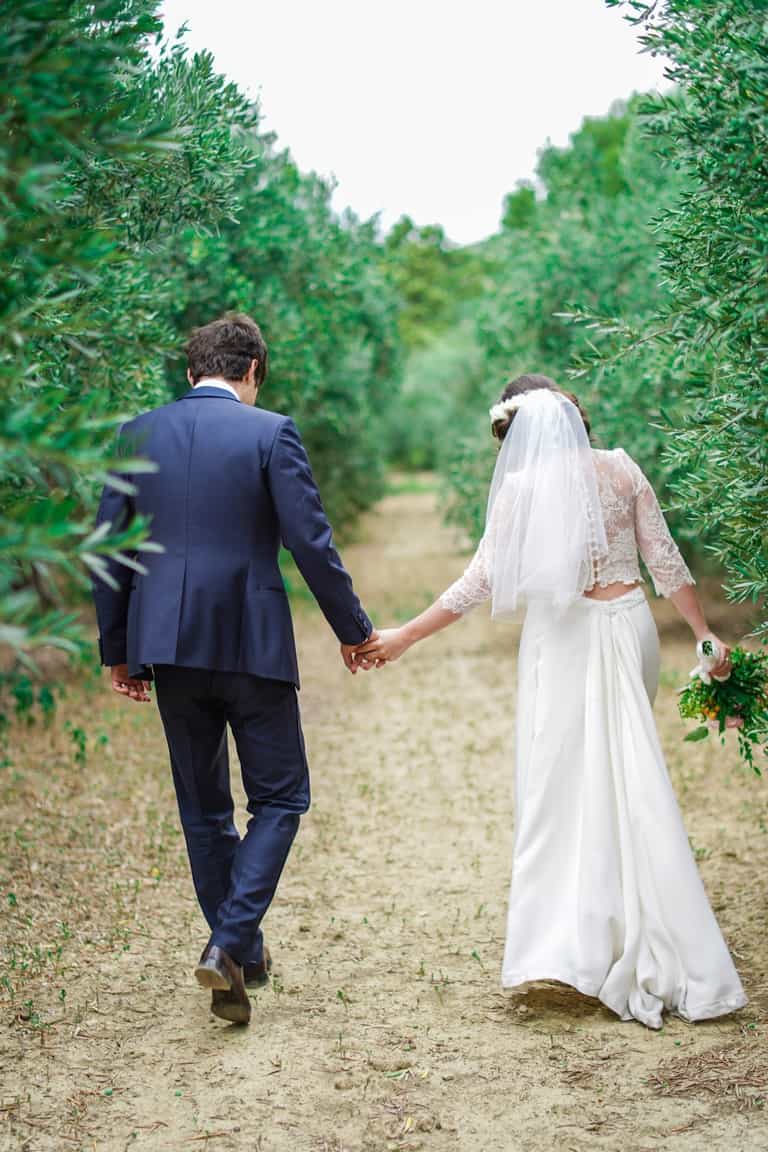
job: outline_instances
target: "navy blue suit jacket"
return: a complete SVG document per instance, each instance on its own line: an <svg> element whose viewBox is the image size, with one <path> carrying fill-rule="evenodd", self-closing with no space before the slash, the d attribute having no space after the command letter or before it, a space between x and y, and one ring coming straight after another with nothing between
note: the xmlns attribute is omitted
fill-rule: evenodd
<svg viewBox="0 0 768 1152"><path fill-rule="evenodd" d="M148 678L151 664L164 664L245 673L299 684L291 611L277 560L282 539L341 643L360 644L373 631L333 544L332 534L298 431L289 418L244 404L221 388L200 386L173 403L140 415L121 430L121 451L153 460L158 470L127 476L136 489L130 497L107 485L101 499L97 521L124 527L136 513L151 520L151 538L163 547L162 553L141 553L144 576L112 560L108 565L117 589L100 579L93 582L103 665L128 664L130 675Z"/></svg>

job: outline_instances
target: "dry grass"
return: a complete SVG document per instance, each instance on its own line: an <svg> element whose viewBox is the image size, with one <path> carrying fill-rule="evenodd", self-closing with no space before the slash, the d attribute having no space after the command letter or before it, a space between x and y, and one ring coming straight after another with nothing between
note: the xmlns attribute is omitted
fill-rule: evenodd
<svg viewBox="0 0 768 1152"><path fill-rule="evenodd" d="M71 685L55 726L14 727L8 762L0 771L0 903L2 923L0 982L0 1151L216 1149L270 1152L543 1152L550 1149L756 1150L768 1144L765 1099L768 996L764 958L768 808L764 786L741 771L730 748L684 744L673 691L691 665L690 648L660 606L665 672L657 714L670 768L705 882L748 989L751 1005L738 1016L693 1027L672 1019L659 1035L618 1021L599 1004L560 987L535 988L522 1002L498 989L513 820L509 761L516 629L493 627L481 612L381 674L349 679L321 617L308 611L298 620L304 679L302 702L315 794L266 928L277 966L270 988L258 994L250 1030L230 1029L213 1020L189 973L206 933L194 901L156 713L111 697L98 679ZM463 562L436 518L433 493L419 486L398 491L381 505L345 557L375 618L383 623L422 606L460 571Z"/></svg>
<svg viewBox="0 0 768 1152"><path fill-rule="evenodd" d="M708 1096L743 1109L764 1108L768 1097L768 1050L749 1032L744 1039L688 1057L682 1057L662 1062L651 1078L652 1085L660 1096L695 1099Z"/></svg>

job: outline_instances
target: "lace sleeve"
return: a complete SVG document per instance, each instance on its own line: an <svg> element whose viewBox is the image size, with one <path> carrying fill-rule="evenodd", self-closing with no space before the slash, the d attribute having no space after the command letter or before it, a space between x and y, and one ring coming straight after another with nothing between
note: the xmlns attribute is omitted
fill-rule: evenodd
<svg viewBox="0 0 768 1152"><path fill-rule="evenodd" d="M641 469L632 460L635 486L635 531L640 554L652 578L657 595L668 597L685 585L693 585L695 582L671 534L653 488Z"/></svg>
<svg viewBox="0 0 768 1152"><path fill-rule="evenodd" d="M461 615L491 597L491 589L487 567L487 550L486 537L484 536L463 576L448 588L439 599L439 606L457 615Z"/></svg>

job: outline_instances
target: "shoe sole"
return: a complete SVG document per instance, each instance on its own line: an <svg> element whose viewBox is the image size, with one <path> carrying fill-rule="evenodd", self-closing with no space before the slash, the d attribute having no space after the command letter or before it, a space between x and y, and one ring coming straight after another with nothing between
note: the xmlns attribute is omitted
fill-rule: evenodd
<svg viewBox="0 0 768 1152"><path fill-rule="evenodd" d="M211 1003L211 1013L215 1016L231 1023L244 1024L249 1023L251 1015L250 1003L246 1005L235 1001L220 1001Z"/></svg>
<svg viewBox="0 0 768 1152"><path fill-rule="evenodd" d="M216 968L212 966L208 966L204 964L199 964L195 970L195 976L200 986L205 989L210 990L228 991L232 988L229 979Z"/></svg>

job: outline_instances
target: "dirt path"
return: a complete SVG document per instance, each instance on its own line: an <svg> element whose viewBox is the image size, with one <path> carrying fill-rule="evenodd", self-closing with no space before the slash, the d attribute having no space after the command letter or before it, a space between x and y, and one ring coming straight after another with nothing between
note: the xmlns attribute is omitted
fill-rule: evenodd
<svg viewBox="0 0 768 1152"><path fill-rule="evenodd" d="M215 1022L190 973L206 934L193 900L157 715L112 698L99 682L73 688L60 710L71 730L13 729L10 761L1 768L0 894L2 914L0 1150L159 1150L207 1148L271 1152L534 1152L538 1150L764 1149L768 1146L765 933L768 808L764 785L747 777L716 745L683 745L673 690L691 664L691 649L662 607L663 688L657 712L674 781L708 889L742 974L752 1004L734 1018L692 1027L674 1019L658 1034L618 1021L598 1004L561 989L535 991L522 1001L501 994L498 984L512 843L511 755L514 718L516 629L494 626L482 611L383 672L351 679L342 669L332 637L315 611L300 612L298 626L304 677L302 702L315 794L265 930L276 959L273 985L255 996L253 1024L246 1031ZM425 489L392 494L366 521L359 542L344 553L366 603L381 623L424 607L463 567L451 538L440 526L433 493ZM78 729L88 732L85 764L77 759Z"/></svg>

